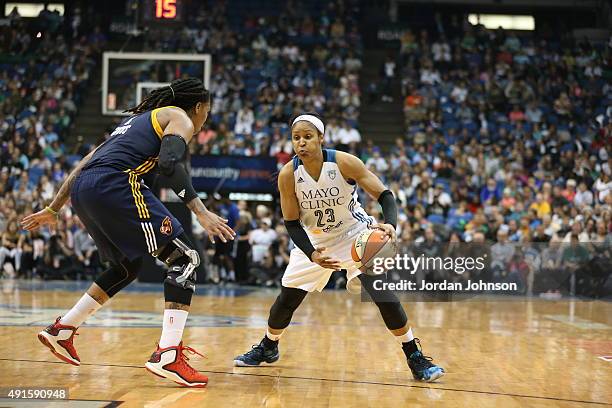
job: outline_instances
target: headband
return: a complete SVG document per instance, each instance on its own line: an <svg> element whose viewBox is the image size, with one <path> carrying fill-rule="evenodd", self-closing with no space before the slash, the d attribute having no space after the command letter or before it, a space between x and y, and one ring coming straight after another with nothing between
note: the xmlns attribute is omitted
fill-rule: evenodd
<svg viewBox="0 0 612 408"><path fill-rule="evenodd" d="M306 114L299 116L295 118L291 125L292 127L299 121L306 121L310 123L322 134L324 134L325 127L322 121L318 118L312 115Z"/></svg>

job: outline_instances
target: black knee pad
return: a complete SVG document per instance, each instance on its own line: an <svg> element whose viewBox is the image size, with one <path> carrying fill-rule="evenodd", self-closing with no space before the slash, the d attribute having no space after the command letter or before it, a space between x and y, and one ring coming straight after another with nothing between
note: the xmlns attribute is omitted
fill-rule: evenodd
<svg viewBox="0 0 612 408"><path fill-rule="evenodd" d="M196 273L195 269L200 265L200 256L186 236L183 234L177 238L152 254L166 264L170 268L166 271L166 275L165 283L176 286L182 289L188 289L195 292Z"/></svg>
<svg viewBox="0 0 612 408"><path fill-rule="evenodd" d="M402 328L406 326L407 322L407 316L400 302L399 301L395 302L375 302L385 323L386 327L390 330L394 330Z"/></svg>
<svg viewBox="0 0 612 408"><path fill-rule="evenodd" d="M164 284L164 294L166 302L170 302L177 303L183 305L190 305L192 298L194 292L191 289L183 288L165 281Z"/></svg>
<svg viewBox="0 0 612 408"><path fill-rule="evenodd" d="M307 294L308 292L301 289L293 288L281 287L281 292L270 309L270 313L268 321L268 326L273 329L285 329L289 324L294 312L299 306Z"/></svg>
<svg viewBox="0 0 612 408"><path fill-rule="evenodd" d="M373 288L372 282L377 278L363 274L358 276L363 286L377 306L388 330L395 330L404 327L407 323L407 316L397 296L391 291L375 291Z"/></svg>
<svg viewBox="0 0 612 408"><path fill-rule="evenodd" d="M110 297L112 297L135 279L142 264L142 258L139 258L133 261L130 261L126 259L122 260L119 264L114 264L100 275L94 282Z"/></svg>

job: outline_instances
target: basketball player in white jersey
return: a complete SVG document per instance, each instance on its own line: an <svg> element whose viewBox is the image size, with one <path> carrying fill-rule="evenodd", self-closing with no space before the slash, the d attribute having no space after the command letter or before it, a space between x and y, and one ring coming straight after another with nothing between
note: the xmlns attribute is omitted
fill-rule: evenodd
<svg viewBox="0 0 612 408"><path fill-rule="evenodd" d="M278 182L283 216L286 228L296 248L291 251L289 263L282 279L281 291L270 311L267 331L261 342L246 353L235 358L233 363L237 366L257 366L264 362L273 363L279 359L278 342L283 332L288 326L294 312L309 292L322 291L334 271L347 270L347 287L359 288L360 284L356 278L365 283L372 278L362 274L353 261L351 255L352 243L359 233L368 228L378 228L386 232L392 240L396 239L395 231L397 216L396 201L392 194L373 173L369 171L357 157L346 153L322 148L325 127L320 117L313 113L305 113L295 118L291 123L292 144L296 155L293 160L285 165L280 172ZM379 296L373 297L387 327L401 345L415 380L433 381L444 374L444 370L422 354L400 302L394 294L386 293L384 302L375 301ZM356 191L358 185L381 204L385 220L383 224L375 225L375 220L366 213L358 201ZM364 286L369 292L372 284Z"/></svg>

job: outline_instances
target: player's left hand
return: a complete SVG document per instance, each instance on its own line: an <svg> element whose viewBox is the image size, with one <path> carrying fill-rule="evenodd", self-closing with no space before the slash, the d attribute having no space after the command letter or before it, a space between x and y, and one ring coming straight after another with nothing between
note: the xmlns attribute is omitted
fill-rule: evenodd
<svg viewBox="0 0 612 408"><path fill-rule="evenodd" d="M43 226L48 225L54 227L57 223L59 217L44 209L33 214L24 217L21 221L22 228L29 231L33 231Z"/></svg>
<svg viewBox="0 0 612 408"><path fill-rule="evenodd" d="M200 224L208 233L212 243L215 244L215 236L219 237L220 240L225 243L229 240L233 241L236 234L227 224L228 220L221 217L215 214L207 210L201 214L197 214L197 218Z"/></svg>
<svg viewBox="0 0 612 408"><path fill-rule="evenodd" d="M375 229L379 229L385 232L388 237L389 235L389 237L393 243L395 243L397 238L395 228L390 224L375 224L371 226L370 227L370 228Z"/></svg>

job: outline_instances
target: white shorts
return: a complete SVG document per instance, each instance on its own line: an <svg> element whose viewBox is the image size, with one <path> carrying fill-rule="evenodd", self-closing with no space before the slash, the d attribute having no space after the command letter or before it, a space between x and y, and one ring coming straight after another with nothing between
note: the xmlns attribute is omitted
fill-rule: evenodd
<svg viewBox="0 0 612 408"><path fill-rule="evenodd" d="M289 263L284 273L282 280L282 286L301 289L309 292L317 291L321 292L327 284L333 271L333 270L323 268L317 264L309 260L307 256L299 248L295 248L291 251ZM353 242L359 233L368 228L366 224L359 224L346 235L337 236L337 242L330 244L321 244L314 247L321 246L326 247L325 255L340 261L343 269L347 269L347 290L352 293L359 293L361 287L359 279L354 279L362 273L352 258L351 253Z"/></svg>

